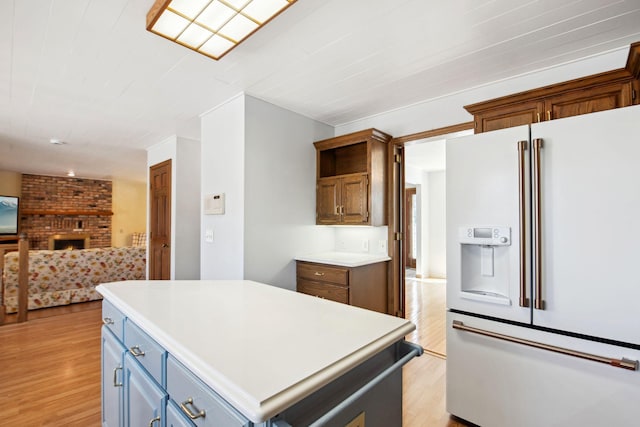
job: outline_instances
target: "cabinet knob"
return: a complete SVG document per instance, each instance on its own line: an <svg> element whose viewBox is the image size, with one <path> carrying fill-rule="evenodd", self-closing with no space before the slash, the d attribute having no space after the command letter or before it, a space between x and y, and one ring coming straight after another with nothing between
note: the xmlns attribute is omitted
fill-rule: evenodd
<svg viewBox="0 0 640 427"><path fill-rule="evenodd" d="M157 417L156 417L150 420L149 425L149 427L153 427L153 425L156 421L160 422L161 421L161 417L159 416Z"/></svg>
<svg viewBox="0 0 640 427"><path fill-rule="evenodd" d="M113 319L109 317L105 317L104 319L103 317L103 324L106 325L110 325L114 324L114 323Z"/></svg>

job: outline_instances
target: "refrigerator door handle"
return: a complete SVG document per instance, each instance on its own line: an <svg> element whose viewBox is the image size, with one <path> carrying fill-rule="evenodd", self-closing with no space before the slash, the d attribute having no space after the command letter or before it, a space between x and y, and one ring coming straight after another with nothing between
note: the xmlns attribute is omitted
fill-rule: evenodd
<svg viewBox="0 0 640 427"><path fill-rule="evenodd" d="M543 146L543 139L534 139L532 142L532 179L533 195L532 199L533 231L533 263L534 273L535 295L534 308L538 310L545 310L545 302L542 296L542 246L541 241L542 237L541 212L541 182L540 151Z"/></svg>
<svg viewBox="0 0 640 427"><path fill-rule="evenodd" d="M465 325L462 321L454 320L452 324L453 329L456 329L501 340L524 345L540 349L562 354L609 365L615 367L630 370L637 371L640 363L636 360L632 360L624 358L620 359L606 357L578 351L520 338L502 334L482 329L472 327Z"/></svg>
<svg viewBox="0 0 640 427"><path fill-rule="evenodd" d="M519 303L520 307L529 307L530 305L527 295L527 273L526 252L526 209L526 185L525 152L528 148L528 140L518 141L517 147L518 151L519 206L519 220L520 242L519 252L520 260L520 292Z"/></svg>

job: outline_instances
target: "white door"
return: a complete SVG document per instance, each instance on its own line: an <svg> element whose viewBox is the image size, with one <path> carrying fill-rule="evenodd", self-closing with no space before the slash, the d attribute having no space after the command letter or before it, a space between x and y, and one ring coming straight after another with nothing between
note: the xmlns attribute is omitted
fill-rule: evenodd
<svg viewBox="0 0 640 427"><path fill-rule="evenodd" d="M640 345L640 277L637 272L640 261L640 105L532 125L532 139L543 138L543 146L540 151L541 165L541 243L542 253L541 296L544 301L544 310L533 309L533 323L541 326Z"/></svg>
<svg viewBox="0 0 640 427"><path fill-rule="evenodd" d="M522 126L448 140L446 144L447 273L447 304L448 308L526 323L531 322L531 309L524 300L530 297L530 279L528 273L528 248L521 248L520 243L528 244L528 219L525 214L524 228L520 226L521 200L528 204L529 197L528 166L528 150L524 151L521 159L518 149L519 141L529 141L529 126ZM508 244L495 246L460 243L461 231L469 227L478 229L478 235L488 232L492 235L494 227L500 227L508 230ZM525 178L521 185L519 179L520 174ZM520 187L524 192L520 198ZM525 205L523 212L528 211Z"/></svg>

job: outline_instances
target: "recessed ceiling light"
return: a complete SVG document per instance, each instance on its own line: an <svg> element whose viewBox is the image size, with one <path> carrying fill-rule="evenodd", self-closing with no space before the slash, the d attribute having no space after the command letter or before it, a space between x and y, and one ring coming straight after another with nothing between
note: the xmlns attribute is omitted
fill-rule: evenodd
<svg viewBox="0 0 640 427"><path fill-rule="evenodd" d="M297 0L156 0L147 15L147 30L198 52L213 59L218 60L240 43L279 14L292 5Z"/></svg>
<svg viewBox="0 0 640 427"><path fill-rule="evenodd" d="M57 145L62 145L66 144L65 142L59 139L55 138L51 138L49 142L52 144Z"/></svg>
<svg viewBox="0 0 640 427"><path fill-rule="evenodd" d="M75 177L75 172L73 170L69 170L67 174L67 176L71 177Z"/></svg>

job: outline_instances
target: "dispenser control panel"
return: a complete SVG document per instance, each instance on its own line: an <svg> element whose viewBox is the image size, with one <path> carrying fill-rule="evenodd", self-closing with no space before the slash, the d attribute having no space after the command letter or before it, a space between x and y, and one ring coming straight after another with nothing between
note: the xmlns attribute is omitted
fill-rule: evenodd
<svg viewBox="0 0 640 427"><path fill-rule="evenodd" d="M502 226L464 226L459 228L459 242L462 244L484 245L495 246L507 246L511 244L511 228Z"/></svg>

